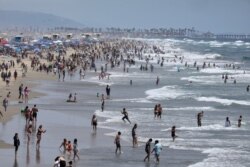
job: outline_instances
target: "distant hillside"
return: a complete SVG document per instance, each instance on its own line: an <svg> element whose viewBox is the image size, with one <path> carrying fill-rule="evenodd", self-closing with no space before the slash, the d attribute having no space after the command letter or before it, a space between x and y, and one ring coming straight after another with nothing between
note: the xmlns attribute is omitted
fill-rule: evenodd
<svg viewBox="0 0 250 167"><path fill-rule="evenodd" d="M31 27L29 26L36 27L41 27L45 28L62 26L67 27L83 27L83 25L82 24L70 19L68 19L50 14L41 13L35 12L13 11L6 11L0 10L0 28L13 27Z"/></svg>

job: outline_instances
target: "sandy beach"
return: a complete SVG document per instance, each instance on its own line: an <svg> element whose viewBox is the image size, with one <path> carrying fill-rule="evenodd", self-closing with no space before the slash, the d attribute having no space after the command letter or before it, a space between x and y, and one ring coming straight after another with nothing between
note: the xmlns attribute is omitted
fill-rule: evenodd
<svg viewBox="0 0 250 167"><path fill-rule="evenodd" d="M18 89L21 83L25 85L23 86L27 86L31 91L29 95L29 99L37 98L46 94L36 92L31 90L38 84L34 84L33 80L34 81L38 82L44 80L50 80L54 79L54 76L43 73L41 74L37 72L30 69L27 72L25 77L22 77L22 69L20 65L15 65L15 67L10 68L12 75L9 86L6 85L6 82L2 81L0 83L0 90L1 88L0 97L1 103L8 93L9 92L11 92L10 98L8 99L9 103L9 105L6 112L4 112L4 109L2 105L1 105L0 109L3 115L4 116L0 118L0 123L5 124L12 119L14 115L18 114L20 111L20 106L14 104L17 104L19 100L18 99L19 94ZM5 56L7 57L0 57L0 62L7 62L11 60L16 62L16 58L9 57ZM10 148L14 146L11 144L6 143L1 140L0 141L0 148ZM30 66L30 60L26 59L24 59L21 61L29 66ZM17 79L15 80L13 76L13 74L15 70L17 71L18 75Z"/></svg>
<svg viewBox="0 0 250 167"><path fill-rule="evenodd" d="M9 149L4 151L0 150L0 154L5 158L4 164L8 165L13 163L13 166L50 167L53 163L54 158L59 155L64 155L67 161L72 159L68 153L64 154L58 149L64 137L72 141L74 138L78 138L78 143L80 150L80 160L74 161L74 167L79 166L91 166L93 167L101 165L114 167L113 166L152 166L156 165L153 160L149 163L144 163L143 159L145 155L144 150L144 143L140 143L138 148L133 148L130 141L122 137L122 155L116 155L113 134L117 133L112 130L98 128L97 133L93 132L90 122L99 101L94 90L102 92L103 86L98 86L98 84L89 83L80 81L76 74L73 79L66 78L67 82L60 82L52 80L39 82L41 83L33 89L39 92L43 92L46 96L41 96L30 101L29 105L38 104L39 109L37 126L41 123L47 131L43 136L41 147L38 151L35 146L36 140L34 134L29 146L27 146L27 139L26 134L24 131L25 123L25 119L20 113L16 115L8 122L7 126L0 127L4 129L2 134L5 141L11 141L12 133L11 129L16 129L20 135L21 143L17 158L14 158L14 149ZM174 167L183 167L205 158L195 151L175 150L164 147L164 150L161 157L162 161L158 166L165 166L167 163ZM71 103L65 103L68 93L76 91L76 89L78 94L77 99L82 103L69 104ZM106 119L98 117L101 126L105 126L102 122ZM93 73L89 73L90 77L96 75ZM122 126L129 126L127 123ZM92 100L92 104L88 102ZM113 107L111 103L109 107Z"/></svg>

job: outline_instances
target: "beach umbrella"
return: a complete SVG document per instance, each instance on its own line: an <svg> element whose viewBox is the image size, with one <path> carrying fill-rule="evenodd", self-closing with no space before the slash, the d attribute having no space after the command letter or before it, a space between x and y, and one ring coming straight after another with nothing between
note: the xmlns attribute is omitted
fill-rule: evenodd
<svg viewBox="0 0 250 167"><path fill-rule="evenodd" d="M3 45L1 46L8 44L8 41L4 39L0 39L0 45Z"/></svg>
<svg viewBox="0 0 250 167"><path fill-rule="evenodd" d="M38 48L35 48L33 51L36 53L38 53L42 51Z"/></svg>
<svg viewBox="0 0 250 167"><path fill-rule="evenodd" d="M11 47L11 45L9 44L4 44L5 47Z"/></svg>
<svg viewBox="0 0 250 167"><path fill-rule="evenodd" d="M20 53L21 52L21 48L17 47L15 48L15 52Z"/></svg>

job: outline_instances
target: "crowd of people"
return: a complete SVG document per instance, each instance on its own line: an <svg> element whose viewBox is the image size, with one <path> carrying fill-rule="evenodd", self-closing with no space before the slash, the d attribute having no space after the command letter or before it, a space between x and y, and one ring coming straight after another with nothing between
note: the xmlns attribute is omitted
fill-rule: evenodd
<svg viewBox="0 0 250 167"><path fill-rule="evenodd" d="M31 58L31 68L36 71L50 73L58 77L58 81L64 82L66 73L71 77L79 70L80 79L84 79L88 70L93 70L96 72L100 79L109 79L110 75L107 73L109 64L111 69L122 66L124 72L129 72L129 67L135 64L135 58L141 60L145 60L146 65L141 65L139 70L148 70L148 66L150 67L150 71L154 72L154 67L151 63L149 66L149 61L153 58L149 56L143 57L143 53L149 46L143 42L130 40L112 40L114 41L101 42L97 44L72 47L75 53L74 53L67 57L67 47L64 52L61 52L56 56L49 50L43 55L41 57L45 56L49 64L41 63L37 57ZM37 115L38 110L35 104L30 110L28 106L23 110L26 121L26 128L28 143L29 144L30 139L35 129L37 138L36 147L39 150L42 137L42 134L46 133L46 131L41 124L36 130ZM73 160L80 159L77 139L73 139L73 146L70 141L65 138L59 148L63 154L68 154L70 158L73 152ZM162 145L159 140L156 139L152 151L151 149L152 137L146 143L145 148L146 156L143 161L149 161L151 152L155 154L156 162L160 162L160 154L162 149ZM3 63L0 68L3 81L5 81L7 86L9 85L9 77L14 76L15 81L18 76L16 69L13 74L13 76L9 70L10 67L15 67L15 62L12 61L7 63ZM31 90L23 84L21 84L18 90L19 96L18 98L20 103L29 104L29 94ZM105 101L111 99L111 89L110 85L107 85L105 90L107 95L101 94L101 111L105 113ZM132 131L132 144L135 149L138 145L138 135L136 131L139 124L134 124ZM156 104L154 108L154 119L162 119L163 111L161 104ZM121 153L121 132L119 131L115 137L114 142L116 146L115 153ZM162 67L165 61L179 61L183 62L183 57L176 57L174 59L168 60L158 57L158 64ZM132 124L127 111L124 107L121 112L123 116L122 121ZM94 132L97 132L97 117L95 113L90 121ZM204 116L204 112L202 111L197 114L197 123L198 127L202 127L202 120ZM174 142L178 136L176 134L176 127L174 124L171 128L171 137ZM20 141L16 132L14 138L15 153L17 152ZM77 92L73 96L71 92L68 97L68 102L77 102ZM3 106L6 113L8 106L8 98L10 95L9 93L3 101ZM96 60L103 60L106 62L105 67L101 66L99 71ZM60 156L55 159L55 165L59 164L61 161L66 160ZM227 127L232 126L228 116L226 119L225 126ZM226 84L228 78L227 74L223 74L222 78ZM204 62L201 68L209 68L211 65ZM160 85L160 77L157 75L155 84ZM195 61L193 67L199 71L200 68ZM242 117L241 115L238 121L238 127L241 127ZM27 70L27 65L22 64L24 71ZM132 87L132 80L130 80L130 84ZM247 87L247 91L249 91L249 84ZM189 67L186 61L185 66ZM232 66L233 69L238 67ZM98 92L96 97L99 97ZM234 81L236 85L236 78ZM216 66L214 62L213 66Z"/></svg>

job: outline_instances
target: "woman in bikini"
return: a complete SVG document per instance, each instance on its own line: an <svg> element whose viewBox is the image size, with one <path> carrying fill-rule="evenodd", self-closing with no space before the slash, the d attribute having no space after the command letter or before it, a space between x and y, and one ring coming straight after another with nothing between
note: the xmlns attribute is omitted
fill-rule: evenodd
<svg viewBox="0 0 250 167"><path fill-rule="evenodd" d="M43 129L42 126L43 125L40 125L37 131L37 141L36 146L39 150L40 146L40 144L42 133L45 133L47 131Z"/></svg>

